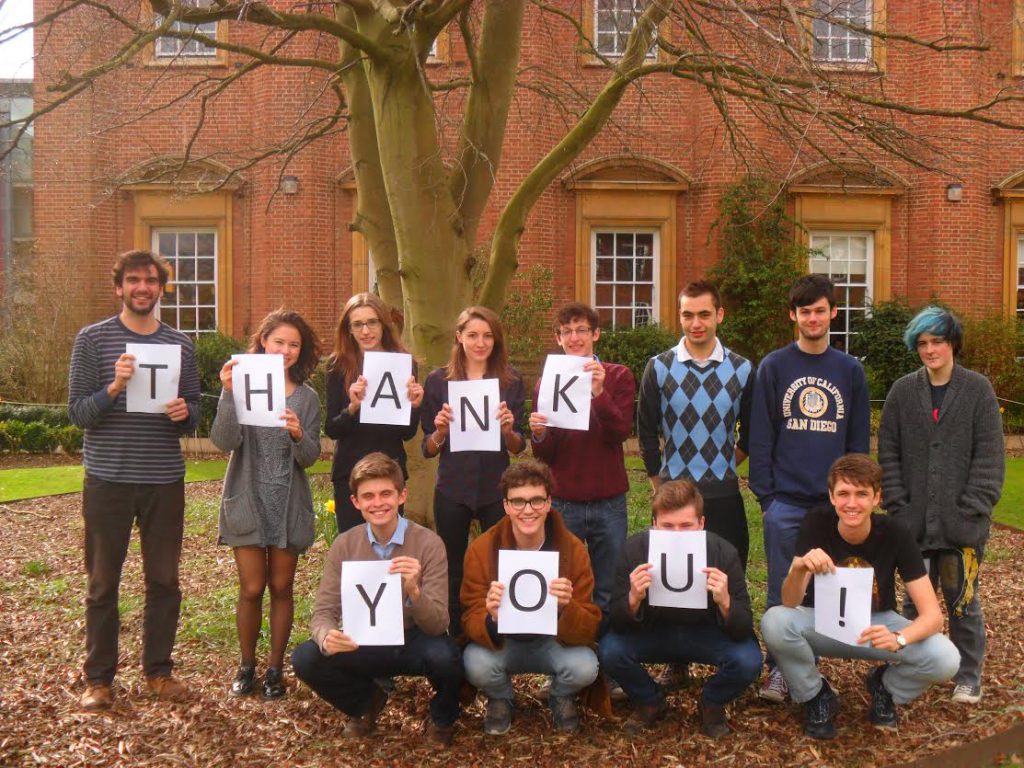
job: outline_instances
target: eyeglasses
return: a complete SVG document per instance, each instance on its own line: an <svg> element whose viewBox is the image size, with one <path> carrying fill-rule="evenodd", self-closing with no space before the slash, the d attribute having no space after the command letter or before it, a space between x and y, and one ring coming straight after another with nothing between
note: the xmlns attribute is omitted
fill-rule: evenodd
<svg viewBox="0 0 1024 768"><path fill-rule="evenodd" d="M589 327L580 327L576 328L564 328L559 330L558 335L562 338L569 338L574 336L582 338L591 335L593 331L593 329Z"/></svg>
<svg viewBox="0 0 1024 768"><path fill-rule="evenodd" d="M507 498L505 500L511 507L518 511L522 511L528 503L533 510L538 511L543 510L549 501L549 497L543 497L540 496L527 499L521 497Z"/></svg>
<svg viewBox="0 0 1024 768"><path fill-rule="evenodd" d="M353 333L361 332L363 329L376 330L381 326L381 321L375 318L365 321L356 321L349 324Z"/></svg>

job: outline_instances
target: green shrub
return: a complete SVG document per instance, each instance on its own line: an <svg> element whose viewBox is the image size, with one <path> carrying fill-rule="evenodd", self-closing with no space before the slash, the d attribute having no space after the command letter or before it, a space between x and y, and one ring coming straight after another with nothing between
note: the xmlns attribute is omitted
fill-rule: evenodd
<svg viewBox="0 0 1024 768"><path fill-rule="evenodd" d="M657 325L651 325L628 329L603 331L595 347L595 352L602 361L626 365L633 372L638 387L647 362L651 357L677 344L678 339L674 332Z"/></svg>
<svg viewBox="0 0 1024 768"><path fill-rule="evenodd" d="M991 382L999 397L1019 402L1024 401L1024 367L1020 359L1024 342L1019 320L999 314L979 319L964 320L964 348L960 360L965 366L985 375Z"/></svg>
<svg viewBox="0 0 1024 768"><path fill-rule="evenodd" d="M510 359L518 366L536 364L552 344L553 273L550 268L536 265L528 270L508 294L500 315Z"/></svg>
<svg viewBox="0 0 1024 768"><path fill-rule="evenodd" d="M778 182L748 176L726 189L719 203L719 215L713 225L718 235L721 259L707 274L717 283L726 311L719 335L728 347L757 363L768 353L793 340L792 324L786 311L790 286L806 271L809 250L793 240L794 223L785 214L784 194L780 196Z"/></svg>
<svg viewBox="0 0 1024 768"><path fill-rule="evenodd" d="M30 453L49 453L56 447L57 443L53 428L41 421L36 421L25 424L25 430L22 439L22 448Z"/></svg>
<svg viewBox="0 0 1024 768"><path fill-rule="evenodd" d="M0 402L0 421L16 420L27 423L37 421L43 422L52 427L61 427L69 424L66 407L39 406L33 405L16 405Z"/></svg>
<svg viewBox="0 0 1024 768"><path fill-rule="evenodd" d="M246 341L216 332L198 335L195 345L196 360L199 373L201 391L203 395L200 402L200 420L197 430L200 435L207 436L215 416L219 394L222 389L219 374L224 364L231 356L244 351L246 347Z"/></svg>
<svg viewBox="0 0 1024 768"><path fill-rule="evenodd" d="M19 452L22 447L22 442L26 431L27 425L23 422L15 420L0 422L0 449L7 450L13 453Z"/></svg>
<svg viewBox="0 0 1024 768"><path fill-rule="evenodd" d="M73 425L69 425L55 429L55 437L58 445L69 455L80 452L83 448L84 436L83 430Z"/></svg>
<svg viewBox="0 0 1024 768"><path fill-rule="evenodd" d="M903 341L903 332L917 310L911 308L905 299L899 297L893 300L872 305L870 312L854 322L852 329L855 333L851 339L851 353L861 358L867 375L872 399L884 399L892 385L898 378L919 368L921 364L917 354L907 349Z"/></svg>

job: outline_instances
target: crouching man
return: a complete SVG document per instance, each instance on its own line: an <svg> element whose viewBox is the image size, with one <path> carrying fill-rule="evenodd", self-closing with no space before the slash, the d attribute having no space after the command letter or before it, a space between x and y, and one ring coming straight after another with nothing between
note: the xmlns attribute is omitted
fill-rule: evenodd
<svg viewBox="0 0 1024 768"><path fill-rule="evenodd" d="M849 454L834 462L827 477L831 504L811 510L801 523L794 558L781 590L782 605L769 609L762 618L762 637L785 678L793 700L804 705L805 734L818 739L833 738L839 705L837 695L816 667L815 657L865 659L883 662L866 676L866 687L872 701L868 720L879 729L895 729L898 724L896 705L909 703L923 693L929 685L951 679L960 665L959 652L942 633L942 615L920 553L909 530L899 520L872 512L879 503L882 474L880 466L865 454ZM812 575L835 572L836 567L873 567L871 624L862 632L855 646L815 633ZM919 613L913 622L896 613L894 581L897 570Z"/></svg>
<svg viewBox="0 0 1024 768"><path fill-rule="evenodd" d="M735 547L715 533L707 532L707 607L700 609L650 606L648 596L654 566L648 562L650 532L641 532L628 539L618 566L611 607L612 629L601 640L599 653L602 669L622 686L634 708L623 727L634 733L650 727L667 713L662 691L643 668L644 663L698 663L716 666L716 672L704 685L699 702L703 734L715 738L730 734L724 708L758 678L763 657L754 635L751 608L740 557ZM703 500L696 486L686 479L661 483L653 499L653 530L704 531Z"/></svg>
<svg viewBox="0 0 1024 768"><path fill-rule="evenodd" d="M312 615L312 638L295 649L291 658L295 674L318 695L350 717L342 733L344 737L362 737L374 732L377 718L385 706L389 695L374 681L397 675L426 676L435 690L425 735L437 745L448 746L459 711L458 694L464 675L458 647L446 633L449 621L447 601L448 590L446 553L441 539L428 529L399 516L399 507L405 502L407 493L400 465L380 452L370 454L357 463L350 474L351 501L367 522L336 537L329 551ZM341 629L341 573L345 561L391 560L390 572L401 574L403 598L404 645L360 647Z"/></svg>
<svg viewBox="0 0 1024 768"><path fill-rule="evenodd" d="M569 531L558 512L551 508L552 476L549 467L534 460L519 461L505 470L500 481L506 517L475 540L467 551L461 590L462 628L469 643L463 653L467 680L487 697L484 733L501 736L510 729L513 711L513 692L510 675L516 673L538 673L552 676L549 700L554 726L558 731L571 732L580 728L576 695L596 680L599 666L591 645L595 640L602 613L593 601L594 578L585 545ZM498 611L506 586L497 580L499 550L525 550L558 552L558 577L550 583L549 592L557 601L557 635L503 635L498 633Z"/></svg>

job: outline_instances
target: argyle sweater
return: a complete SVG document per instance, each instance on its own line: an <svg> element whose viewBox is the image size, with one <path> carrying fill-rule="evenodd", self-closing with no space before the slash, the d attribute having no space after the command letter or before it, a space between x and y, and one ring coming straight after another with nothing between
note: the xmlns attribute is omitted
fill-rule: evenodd
<svg viewBox="0 0 1024 768"><path fill-rule="evenodd" d="M642 456L649 476L659 475L663 480L688 479L697 483L705 497L723 496L738 491L735 458L737 420L741 428L739 449L746 450L747 424L753 385L753 366L749 361L725 348L722 362L709 361L702 368L693 361L680 362L675 346L649 360L642 378L638 411L638 432ZM660 450L659 435L664 439L664 450Z"/></svg>

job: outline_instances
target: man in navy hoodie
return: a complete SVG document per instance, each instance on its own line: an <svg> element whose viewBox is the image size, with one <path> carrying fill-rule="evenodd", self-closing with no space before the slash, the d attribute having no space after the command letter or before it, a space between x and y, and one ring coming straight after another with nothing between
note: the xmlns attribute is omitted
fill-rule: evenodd
<svg viewBox="0 0 1024 768"><path fill-rule="evenodd" d="M798 340L765 356L756 373L749 442L749 484L762 506L764 545L768 568L767 610L781 603L781 585L793 559L798 531L807 510L828 501L827 473L835 460L848 453L868 453L870 436L869 395L863 368L856 358L829 345L829 327L837 312L833 285L825 275L804 275L790 289L790 317L797 325ZM768 656L769 673L759 693L762 698L780 703L789 694L784 677Z"/></svg>

